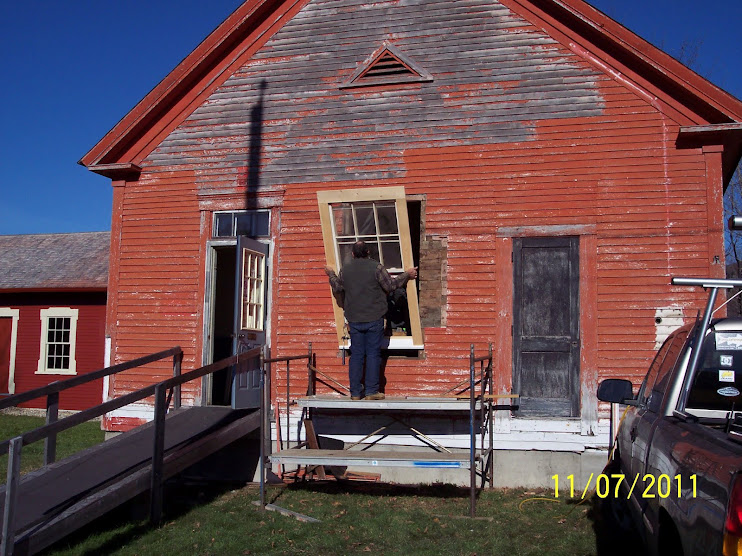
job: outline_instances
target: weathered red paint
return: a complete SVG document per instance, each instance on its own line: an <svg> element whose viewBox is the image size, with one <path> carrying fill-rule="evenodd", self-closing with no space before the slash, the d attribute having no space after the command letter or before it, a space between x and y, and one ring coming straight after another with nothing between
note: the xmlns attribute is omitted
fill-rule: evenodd
<svg viewBox="0 0 742 556"><path fill-rule="evenodd" d="M311 341L320 368L343 383L347 376L337 351L316 197L317 190L403 185L407 194L425 198L425 235L447 238L446 325L426 328L424 359L390 359L385 368L388 395L442 393L467 375L470 343L482 350L494 343L498 392L509 392L512 373L512 238L539 235L580 236L581 372L583 421L596 421L598 409L593 393L599 378L623 375L638 380L655 346L654 314L658 308L679 307L692 319L703 294L669 286L672 275L707 276L724 272L720 194L732 151L739 152L738 130L713 127L742 119L742 104L579 0L500 0L517 22L506 33L550 40L551 64L526 66L521 73L546 72L567 64L573 74L556 79L572 79L590 93L568 105L533 102L527 91L494 107L492 99L477 100L496 89L515 96L527 80L512 77L447 85L380 86L346 92L337 91L353 68L318 77L317 94L304 97L277 83L275 96L295 94L296 98L262 122L261 186L249 190L249 113L255 102L241 96L243 84L301 57L280 52L295 36L278 33L312 2L247 2L81 160L85 165L106 175L111 164L131 163L142 167L138 177L115 183L108 327L115 363L179 344L185 350L184 371L203 364L206 243L213 211L260 207L272 209L271 345L275 356L304 353ZM425 117L399 141L398 121L434 93L442 97L441 120ZM119 395L170 375L165 364L113 380L110 395ZM333 120L327 107L361 106L377 101L384 108L374 129L359 116ZM718 138L694 137L697 144L677 146L681 128L710 125ZM286 396L282 366L273 376L274 398ZM199 403L200 384L184 387L184 403ZM485 108L502 111L485 127L475 121ZM293 382L296 395L304 389L302 369ZM229 113L229 103L241 103L245 116ZM291 182L293 164L307 169ZM105 423L110 429L127 425L118 418ZM471 140L477 132L488 140Z"/></svg>

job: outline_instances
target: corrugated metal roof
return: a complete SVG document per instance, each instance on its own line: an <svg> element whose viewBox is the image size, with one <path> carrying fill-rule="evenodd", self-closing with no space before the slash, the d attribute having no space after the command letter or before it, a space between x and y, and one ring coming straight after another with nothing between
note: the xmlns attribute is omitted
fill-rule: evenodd
<svg viewBox="0 0 742 556"><path fill-rule="evenodd" d="M96 289L103 289L107 288L110 238L110 232L85 232L81 233L0 236L0 290Z"/></svg>

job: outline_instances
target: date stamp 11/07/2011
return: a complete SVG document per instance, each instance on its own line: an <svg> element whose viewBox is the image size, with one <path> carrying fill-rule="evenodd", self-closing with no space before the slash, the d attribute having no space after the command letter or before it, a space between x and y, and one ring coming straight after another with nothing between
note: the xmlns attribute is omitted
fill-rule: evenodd
<svg viewBox="0 0 742 556"><path fill-rule="evenodd" d="M672 477L665 474L657 476L650 474L641 475L637 474L632 480L623 474L598 474L596 479L594 473L591 473L584 488L580 489L581 485L577 485L577 495L584 499L593 486L598 497L603 498L612 497L616 498L623 497L622 490L627 488L626 499L630 498L635 491L642 498L668 498L673 497L682 498L685 487L685 497L696 498L696 475L691 475L685 480L679 474ZM574 474L566 475L566 485L560 485L560 476L556 474L551 477L554 485L554 497L558 498L560 494L560 487L569 490L569 498L576 498ZM581 495L578 490L582 490Z"/></svg>

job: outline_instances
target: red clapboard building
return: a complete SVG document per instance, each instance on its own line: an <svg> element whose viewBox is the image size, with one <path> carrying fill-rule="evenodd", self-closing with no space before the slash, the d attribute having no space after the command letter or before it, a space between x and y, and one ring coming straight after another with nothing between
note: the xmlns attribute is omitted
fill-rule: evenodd
<svg viewBox="0 0 742 556"><path fill-rule="evenodd" d="M268 343L274 356L304 353L310 341L320 368L341 382L348 381L340 350L346 343L341 310L335 305L322 267L339 266L353 241L363 237L392 272L419 265L419 280L407 287L404 316L391 324L384 373L386 395L439 395L467 377L470 343L481 353L493 344L497 392L521 395L518 412L498 412L496 446L505 450L584 455L607 445L607 409L594 396L600 378L627 377L639 382L655 349L670 330L695 316L704 294L669 285L671 276L724 276L722 194L742 153L742 103L581 0L383 0L371 3L342 0L247 0L81 159L81 164L111 180L114 193L107 327L113 364L180 344L185 353L184 371L232 354L235 321L257 343ZM185 387L184 404L229 403L224 376ZM106 395L118 396L171 375L166 361L152 373L115 377ZM110 415L104 426L117 431L152 417L150 405ZM283 367L273 375L274 399L285 398ZM252 238L248 251L235 252L239 237ZM298 379L292 382L299 396L307 385Z"/></svg>
<svg viewBox="0 0 742 556"><path fill-rule="evenodd" d="M104 368L105 339L106 291L108 275L109 232L0 236L0 394L17 394L61 380ZM98 380L61 393L59 407L66 410L81 410L102 403L102 381ZM22 407L46 408L46 398L26 402Z"/></svg>

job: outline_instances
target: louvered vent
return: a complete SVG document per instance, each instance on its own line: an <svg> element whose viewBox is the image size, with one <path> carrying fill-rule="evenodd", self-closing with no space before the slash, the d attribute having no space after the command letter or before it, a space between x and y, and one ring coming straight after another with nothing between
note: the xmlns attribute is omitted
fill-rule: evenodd
<svg viewBox="0 0 742 556"><path fill-rule="evenodd" d="M374 63L358 77L356 81L367 79L381 79L399 77L420 77L414 72L399 60L387 51Z"/></svg>
<svg viewBox="0 0 742 556"><path fill-rule="evenodd" d="M382 46L378 49L360 66L349 80L340 86L341 88L362 87L399 84L432 81L432 76L416 64L408 57L403 54L400 50L386 41Z"/></svg>

